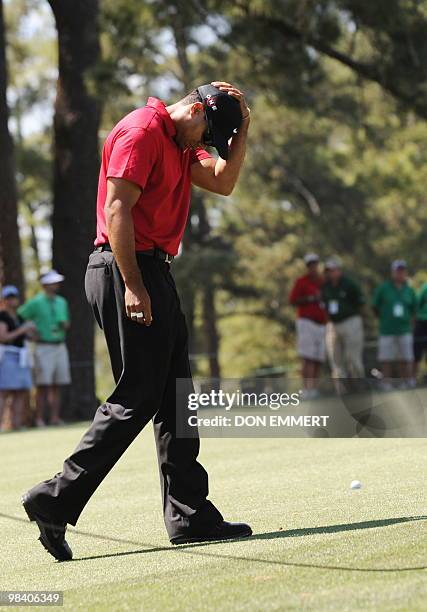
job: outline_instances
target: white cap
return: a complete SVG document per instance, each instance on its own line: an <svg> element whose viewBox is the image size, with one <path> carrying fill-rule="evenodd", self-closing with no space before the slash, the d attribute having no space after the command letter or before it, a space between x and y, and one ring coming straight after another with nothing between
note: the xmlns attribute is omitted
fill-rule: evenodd
<svg viewBox="0 0 427 612"><path fill-rule="evenodd" d="M315 262L319 262L319 257L317 254L313 253L307 253L304 257L304 261L306 265L308 265Z"/></svg>
<svg viewBox="0 0 427 612"><path fill-rule="evenodd" d="M405 260L401 259L396 259L398 260L394 260L391 265L391 270L394 271L398 270L399 269L406 269L407 267L407 263Z"/></svg>
<svg viewBox="0 0 427 612"><path fill-rule="evenodd" d="M42 285L47 285L59 283L64 281L65 277L57 272L56 270L50 270L50 271L46 273L41 276L40 281Z"/></svg>
<svg viewBox="0 0 427 612"><path fill-rule="evenodd" d="M340 269L342 268L342 264L341 260L337 257L329 257L325 262L325 268L328 269Z"/></svg>

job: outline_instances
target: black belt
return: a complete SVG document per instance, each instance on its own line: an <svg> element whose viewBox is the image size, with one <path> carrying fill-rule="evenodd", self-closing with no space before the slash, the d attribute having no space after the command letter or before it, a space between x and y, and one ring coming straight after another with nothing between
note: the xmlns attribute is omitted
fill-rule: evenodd
<svg viewBox="0 0 427 612"><path fill-rule="evenodd" d="M171 263L175 257L156 247L154 248L140 251L136 251L137 254L154 257L159 259L167 263ZM108 251L113 252L111 247L108 243L97 246L94 250L96 252L101 252Z"/></svg>

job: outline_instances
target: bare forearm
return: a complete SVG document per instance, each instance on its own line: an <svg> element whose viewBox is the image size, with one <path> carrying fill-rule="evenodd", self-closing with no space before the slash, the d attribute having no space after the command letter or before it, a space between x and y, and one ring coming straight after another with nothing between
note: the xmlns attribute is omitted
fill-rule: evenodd
<svg viewBox="0 0 427 612"><path fill-rule="evenodd" d="M215 175L218 181L220 181L226 195L232 192L238 179L241 168L245 157L247 136L250 119L246 118L243 122L237 134L232 139L229 152L229 157L227 161L219 158L215 166Z"/></svg>
<svg viewBox="0 0 427 612"><path fill-rule="evenodd" d="M122 205L120 201L115 201L106 208L107 230L110 243L115 258L125 283L126 287L139 288L142 284L142 276L136 260L135 247L134 226L131 211L126 207Z"/></svg>
<svg viewBox="0 0 427 612"><path fill-rule="evenodd" d="M17 328L16 330L10 332L6 332L0 336L0 343L2 343L6 344L12 342L16 339L25 334L26 330L21 328Z"/></svg>

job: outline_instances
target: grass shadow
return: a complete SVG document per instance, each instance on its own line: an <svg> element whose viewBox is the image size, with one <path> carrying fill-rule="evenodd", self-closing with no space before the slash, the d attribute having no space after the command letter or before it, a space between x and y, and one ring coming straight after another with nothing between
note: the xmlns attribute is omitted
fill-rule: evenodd
<svg viewBox="0 0 427 612"><path fill-rule="evenodd" d="M194 555L251 562L297 567L348 571L371 572L392 572L415 571L427 569L427 566L391 568L367 568L301 563L251 557L220 554L210 551L197 550L203 547L226 543L247 542L259 540L302 537L320 534L328 534L356 530L370 529L389 526L414 521L426 520L427 516L414 516L410 517L399 517L343 524L277 531L255 534L248 538L243 538L224 541L202 542L182 545L175 547L154 547L146 544L147 548L136 550L75 558L74 561L81 561L102 558L107 558L137 554L153 553L166 551L171 552L180 552ZM108 537L98 536L102 539L113 539ZM114 541L120 541L124 544L122 540L114 538ZM137 542L125 541L128 543L137 544Z"/></svg>
<svg viewBox="0 0 427 612"><path fill-rule="evenodd" d="M255 534L248 538L186 544L175 546L155 546L151 544L93 533L71 528L69 532L99 540L137 546L138 550L133 550L74 558L72 562L77 562L108 558L121 557L131 555L164 552L189 554L198 556L218 558L275 565L297 567L347 571L370 572L399 572L425 570L426 566L392 568L368 568L302 563L243 556L238 556L216 553L212 550L206 551L200 549L204 547L227 543L232 544L236 542L252 542L256 540L265 540L286 538L307 537L314 535L330 534L351 531L380 528L409 522L426 520L427 516L408 516L332 525L275 531ZM28 522L24 519L0 513L0 517L20 522Z"/></svg>

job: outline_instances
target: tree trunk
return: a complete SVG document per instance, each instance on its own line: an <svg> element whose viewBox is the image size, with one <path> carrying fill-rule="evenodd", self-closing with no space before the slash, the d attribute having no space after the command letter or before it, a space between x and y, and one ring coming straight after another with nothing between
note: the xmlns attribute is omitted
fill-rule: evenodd
<svg viewBox="0 0 427 612"><path fill-rule="evenodd" d="M202 293L202 313L206 344L209 357L209 366L210 378L219 379L221 375L219 361L219 348L220 338L217 327L217 315L215 301L215 290L214 279L215 271L209 268L206 271L206 279L201 289ZM209 244L209 239L211 235L211 229L203 197L198 200L199 232L199 238L202 246Z"/></svg>
<svg viewBox="0 0 427 612"><path fill-rule="evenodd" d="M194 350L195 340L195 313L196 291L195 282L191 279L186 280L186 282L179 283L179 288L183 310L185 315L187 325L189 340L189 350L191 354ZM189 221L185 230L182 242L182 247L185 258L185 253L190 253L193 245L193 238L191 225ZM178 266L182 265L177 261Z"/></svg>
<svg viewBox="0 0 427 612"><path fill-rule="evenodd" d="M94 329L93 318L86 300L84 290L84 278L88 255L92 249L95 232L95 210L99 164L97 135L100 119L100 105L90 88L91 71L96 65L99 58L98 0L49 0L55 19L58 33L59 73L55 106L54 131L55 135L54 156L54 207L52 223L53 227L53 266L66 276L63 292L69 303L72 321L68 336L73 380L64 416L73 419L91 417L96 407L94 366Z"/></svg>
<svg viewBox="0 0 427 612"><path fill-rule="evenodd" d="M219 346L219 337L217 329L216 320L215 295L213 285L209 282L203 289L203 316L207 350L209 357L209 367L210 377L219 381L220 377L220 368L218 356Z"/></svg>
<svg viewBox="0 0 427 612"><path fill-rule="evenodd" d="M210 276L205 285L201 287L202 299L202 312L204 333L209 355L210 374L211 378L219 378L220 373L218 356L219 338L216 323L216 312L214 296L214 287ZM188 42L188 34L185 7L188 11L187 3L178 6L179 10L170 23L174 37L181 74L181 79L185 93L189 93L193 83L193 76L187 52ZM186 252L191 253L198 241L207 242L210 232L210 228L207 218L203 194L199 192L193 195L190 214L195 214L199 216L199 228L197 233L190 230L192 226L188 226L184 236L183 245L184 257ZM193 283L185 283L185 289L183 293L183 302L189 329L190 347L194 346L194 321L196 290Z"/></svg>
<svg viewBox="0 0 427 612"><path fill-rule="evenodd" d="M180 70L180 78L182 85L182 95L188 93L192 86L192 80L193 76L187 53L188 38L185 20L186 15L180 6L178 11L171 21L170 26L173 34L177 56L178 63ZM186 318L188 329L190 354L194 348L195 340L195 308L196 292L194 284L192 281L179 284L183 308ZM185 253L191 253L194 242L194 234L190 223L188 223L183 237L182 244L183 253L185 258ZM167 7L167 2L162 3Z"/></svg>
<svg viewBox="0 0 427 612"><path fill-rule="evenodd" d="M3 1L0 0L0 149L1 153L0 176L0 284L15 284L22 292L24 288L21 249L18 226L18 209L15 173L14 145L8 127L9 110L7 103L7 71L6 48Z"/></svg>

